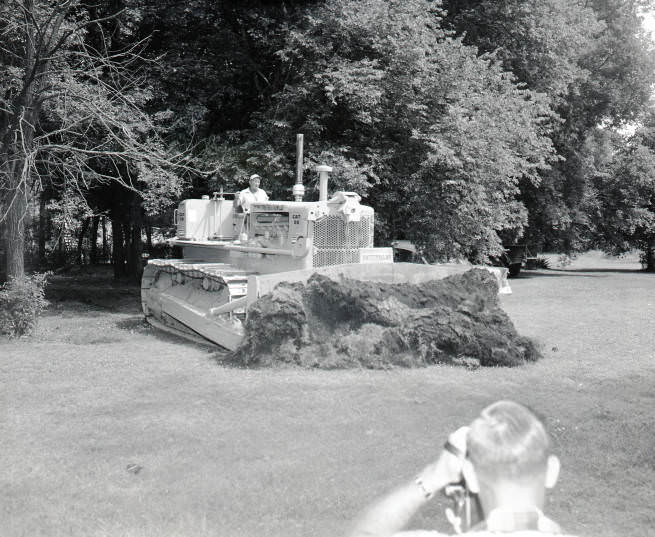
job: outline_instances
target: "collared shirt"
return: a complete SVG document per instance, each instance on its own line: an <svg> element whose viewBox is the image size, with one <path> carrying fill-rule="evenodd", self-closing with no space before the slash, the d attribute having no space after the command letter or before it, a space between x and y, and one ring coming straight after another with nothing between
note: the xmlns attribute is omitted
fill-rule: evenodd
<svg viewBox="0 0 655 537"><path fill-rule="evenodd" d="M518 532L537 532L548 535L558 535L562 533L559 525L544 515L540 510L536 509L525 511L513 511L494 509L486 519L470 529L468 533L484 532L516 534Z"/></svg>
<svg viewBox="0 0 655 537"><path fill-rule="evenodd" d="M246 188L239 193L239 204L243 207L244 211L248 212L252 203L268 201L268 195L263 189L259 188L253 193L250 188Z"/></svg>
<svg viewBox="0 0 655 537"><path fill-rule="evenodd" d="M537 509L525 512L516 512L497 509L491 512L487 518L461 535L469 537L500 537L504 535L508 537L574 537L562 533L558 524L547 517ZM435 531L418 530L398 532L394 537L451 537L446 534Z"/></svg>

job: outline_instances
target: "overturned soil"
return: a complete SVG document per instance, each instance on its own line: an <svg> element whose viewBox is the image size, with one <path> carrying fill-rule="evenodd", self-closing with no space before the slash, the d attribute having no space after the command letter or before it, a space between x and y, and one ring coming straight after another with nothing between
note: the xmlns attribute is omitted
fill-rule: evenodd
<svg viewBox="0 0 655 537"><path fill-rule="evenodd" d="M365 367L369 368L414 367L440 363L462 365L468 367L491 366L515 366L540 359L540 353L531 340L518 334L507 314L500 308L496 278L486 270L474 269L464 273L417 285L366 282L344 278L336 280L315 273L306 283L280 283L273 292L260 298L249 310L244 342L227 360L243 366L269 366L277 364L295 364L306 367L331 368Z"/></svg>

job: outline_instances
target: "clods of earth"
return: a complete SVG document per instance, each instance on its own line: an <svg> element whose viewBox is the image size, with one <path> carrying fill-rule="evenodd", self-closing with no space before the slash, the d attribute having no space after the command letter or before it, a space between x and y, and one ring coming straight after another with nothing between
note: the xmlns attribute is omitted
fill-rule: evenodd
<svg viewBox="0 0 655 537"><path fill-rule="evenodd" d="M473 368L484 366L516 366L535 361L542 356L533 341L518 334L511 320L499 305L497 279L486 270L473 269L464 273L421 284L386 284L341 278L337 280L316 274L305 283L281 283L271 293L260 298L250 309L243 344L225 360L246 367L292 364L304 367L331 368L364 367L368 368L417 367L435 364L453 364Z"/></svg>

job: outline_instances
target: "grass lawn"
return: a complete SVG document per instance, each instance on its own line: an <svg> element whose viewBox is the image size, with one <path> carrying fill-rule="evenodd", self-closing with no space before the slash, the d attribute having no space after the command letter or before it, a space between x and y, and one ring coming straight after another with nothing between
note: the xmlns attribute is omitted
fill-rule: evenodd
<svg viewBox="0 0 655 537"><path fill-rule="evenodd" d="M357 513L373 499L411 476L436 457L447 433L472 420L483 406L499 398L512 398L536 408L547 418L563 468L560 484L550 497L547 512L570 532L588 536L647 535L655 525L655 275L640 273L635 259L608 260L598 254L587 254L563 269L526 272L510 282L514 292L501 300L521 334L534 337L543 348L544 360L522 368L469 371L452 367L382 371L243 370L220 367L213 358L214 350L158 333L143 324L137 289L108 285L98 288L94 279L59 278L51 287L52 304L34 337L0 343L0 534L4 536L286 536L342 536ZM444 529L443 502L437 499L413 524Z"/></svg>

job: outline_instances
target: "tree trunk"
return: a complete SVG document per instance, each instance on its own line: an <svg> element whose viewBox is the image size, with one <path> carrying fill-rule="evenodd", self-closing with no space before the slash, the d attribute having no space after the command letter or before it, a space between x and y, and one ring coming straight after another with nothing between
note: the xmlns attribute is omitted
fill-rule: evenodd
<svg viewBox="0 0 655 537"><path fill-rule="evenodd" d="M59 267L64 266L66 261L65 249L64 232L64 227L62 226L59 232L59 236L57 246L56 266Z"/></svg>
<svg viewBox="0 0 655 537"><path fill-rule="evenodd" d="M142 256L143 248L142 237L141 239L143 218L140 200L137 196L133 196L130 207L130 222L127 226L126 241L128 245L127 256L127 270L128 276L136 282L140 282L143 271Z"/></svg>
<svg viewBox="0 0 655 537"><path fill-rule="evenodd" d="M124 231L122 222L112 218L111 222L112 228L112 263L115 279L120 279L126 275L125 259L126 255L124 241Z"/></svg>
<svg viewBox="0 0 655 537"><path fill-rule="evenodd" d="M140 281L143 271L142 260L142 251L141 228L137 223L133 223L127 227L129 236L128 246L126 254L127 262L127 275L137 283Z"/></svg>
<svg viewBox="0 0 655 537"><path fill-rule="evenodd" d="M24 34L25 40L23 63L25 74L22 88L12 106L11 113L2 133L2 146L0 150L1 162L8 181L6 194L2 201L6 204L3 208L7 211L6 234L6 266L7 278L24 278L25 238L25 220L28 208L28 196L30 195L29 180L32 168L34 131L39 113L40 104L38 98L40 92L44 84L43 76L48 68L48 57L39 57L40 51L34 47L40 42L35 22L34 7L34 0L24 0L23 9L25 16ZM55 26L58 35L61 19Z"/></svg>
<svg viewBox="0 0 655 537"><path fill-rule="evenodd" d="M146 218L145 221L146 243L146 249L147 249L149 253L152 249L152 227L151 222L149 218Z"/></svg>
<svg viewBox="0 0 655 537"><path fill-rule="evenodd" d="M25 238L25 221L27 214L29 189L28 184L28 178L30 172L28 158L23 149L32 147L34 131L33 125L35 117L32 109L28 108L30 101L28 94L25 98L25 105L15 112L17 126L8 133L3 141L1 155L2 159L3 171L8 180L6 194L3 198L6 212L6 235L5 239L6 253L6 270L7 278L24 278ZM12 135L18 137L17 141L10 140Z"/></svg>
<svg viewBox="0 0 655 537"><path fill-rule="evenodd" d="M0 248L0 285L6 281L6 270L5 272L6 264L6 253L4 248ZM6 224L3 220L0 224L0 245L4 245L6 242ZM2 210L2 206L0 203L0 210Z"/></svg>
<svg viewBox="0 0 655 537"><path fill-rule="evenodd" d="M645 270L649 272L655 272L655 239L652 239L646 242L645 253L646 265Z"/></svg>
<svg viewBox="0 0 655 537"><path fill-rule="evenodd" d="M84 257L83 246L85 235L89 226L90 221L89 217L83 219L82 227L79 234L78 239L76 254L76 260L78 264L83 265L84 263Z"/></svg>
<svg viewBox="0 0 655 537"><path fill-rule="evenodd" d="M7 217L6 252L6 269L7 277L19 279L24 277L25 235L25 218L27 210L27 190L21 176L22 169L14 172L10 189L13 198L9 202L9 207ZM18 173L18 177L14 176Z"/></svg>
<svg viewBox="0 0 655 537"><path fill-rule="evenodd" d="M46 254L46 241L48 222L46 208L46 204L47 200L45 195L42 191L39 202L39 217L38 240L38 258L40 267L44 267L47 263Z"/></svg>
<svg viewBox="0 0 655 537"><path fill-rule="evenodd" d="M98 263L98 256L97 239L100 220L99 216L96 215L92 217L92 223L89 237L90 241L90 262L93 266Z"/></svg>
<svg viewBox="0 0 655 537"><path fill-rule="evenodd" d="M108 245L107 236L106 217L102 215L102 252L103 260L107 260L109 258Z"/></svg>

